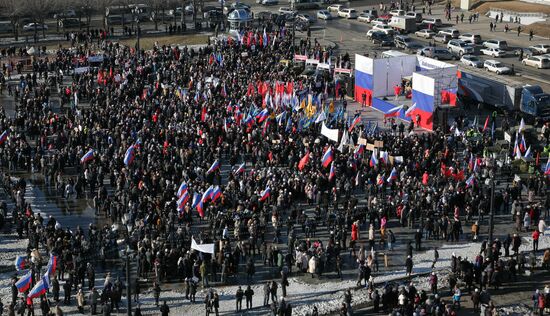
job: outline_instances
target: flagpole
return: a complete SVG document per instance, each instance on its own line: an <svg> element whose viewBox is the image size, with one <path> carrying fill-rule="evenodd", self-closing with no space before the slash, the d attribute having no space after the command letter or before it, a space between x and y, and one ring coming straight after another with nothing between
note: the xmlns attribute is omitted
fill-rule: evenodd
<svg viewBox="0 0 550 316"><path fill-rule="evenodd" d="M489 228L489 244L491 244L493 240L494 220L494 203L495 183L495 167L493 164L492 168L491 177L491 194L490 207Z"/></svg>

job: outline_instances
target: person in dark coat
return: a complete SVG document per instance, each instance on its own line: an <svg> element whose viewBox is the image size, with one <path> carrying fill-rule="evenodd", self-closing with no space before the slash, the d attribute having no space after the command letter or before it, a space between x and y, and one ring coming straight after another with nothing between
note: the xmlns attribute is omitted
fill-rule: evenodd
<svg viewBox="0 0 550 316"><path fill-rule="evenodd" d="M254 293L254 291L252 290L250 285L248 285L247 288L244 293L246 300L246 308L249 309L253 307L252 304L252 300Z"/></svg>
<svg viewBox="0 0 550 316"><path fill-rule="evenodd" d="M162 316L168 316L170 311L169 306L168 306L166 301L164 299L162 306L160 307L160 311Z"/></svg>
<svg viewBox="0 0 550 316"><path fill-rule="evenodd" d="M406 271L407 275L408 276L410 277L412 273L413 265L413 261L411 257L412 256L407 256L406 262L405 263L406 267Z"/></svg>

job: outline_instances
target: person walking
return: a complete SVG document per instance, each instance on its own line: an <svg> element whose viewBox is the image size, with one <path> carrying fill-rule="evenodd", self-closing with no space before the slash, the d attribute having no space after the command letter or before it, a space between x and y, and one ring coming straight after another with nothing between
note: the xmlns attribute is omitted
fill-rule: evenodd
<svg viewBox="0 0 550 316"><path fill-rule="evenodd" d="M538 229L535 229L532 234L533 246L533 252L537 252L538 250L539 241L540 233Z"/></svg>
<svg viewBox="0 0 550 316"><path fill-rule="evenodd" d="M170 311L170 309L168 305L167 304L166 300L163 300L163 303L161 307L160 308L161 316L168 316Z"/></svg>
<svg viewBox="0 0 550 316"><path fill-rule="evenodd" d="M269 304L270 295L271 291L270 283L268 280L264 285L263 289L264 295L264 302L263 306L268 306Z"/></svg>
<svg viewBox="0 0 550 316"><path fill-rule="evenodd" d="M161 290L160 286L156 280L153 284L153 293L155 302L155 306L158 307L159 307L159 301Z"/></svg>

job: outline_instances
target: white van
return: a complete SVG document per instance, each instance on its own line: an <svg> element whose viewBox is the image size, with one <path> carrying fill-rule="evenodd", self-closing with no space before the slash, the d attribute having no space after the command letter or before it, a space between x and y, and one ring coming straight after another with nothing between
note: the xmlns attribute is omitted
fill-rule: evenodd
<svg viewBox="0 0 550 316"><path fill-rule="evenodd" d="M387 50L389 51L385 51L381 53L382 58L388 58L404 56L408 56L409 54L401 52L402 51L391 50Z"/></svg>

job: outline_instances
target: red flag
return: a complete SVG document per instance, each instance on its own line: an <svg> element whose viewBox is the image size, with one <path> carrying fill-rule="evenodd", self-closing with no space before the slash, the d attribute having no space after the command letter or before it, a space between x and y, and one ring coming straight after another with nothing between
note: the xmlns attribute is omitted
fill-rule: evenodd
<svg viewBox="0 0 550 316"><path fill-rule="evenodd" d="M273 155L272 151L269 151L268 156L268 160L271 161L273 160Z"/></svg>
<svg viewBox="0 0 550 316"><path fill-rule="evenodd" d="M427 185L428 184L429 176L427 172L426 171L423 175L422 179L422 183L423 185Z"/></svg>
<svg viewBox="0 0 550 316"><path fill-rule="evenodd" d="M298 169L301 171L307 165L309 161L309 151L306 152L306 153L301 159L298 165Z"/></svg>
<svg viewBox="0 0 550 316"><path fill-rule="evenodd" d="M201 117L201 122L205 122L206 118L206 107L203 106L202 108Z"/></svg>
<svg viewBox="0 0 550 316"><path fill-rule="evenodd" d="M483 131L484 133L487 129L489 124L489 117L488 115L484 124Z"/></svg>
<svg viewBox="0 0 550 316"><path fill-rule="evenodd" d="M113 76L113 70L111 66L109 72L109 76L112 80Z"/></svg>
<svg viewBox="0 0 550 316"><path fill-rule="evenodd" d="M103 77L103 72L104 71L100 70L99 69L98 74L97 80L98 84L102 84L103 83L104 75Z"/></svg>

